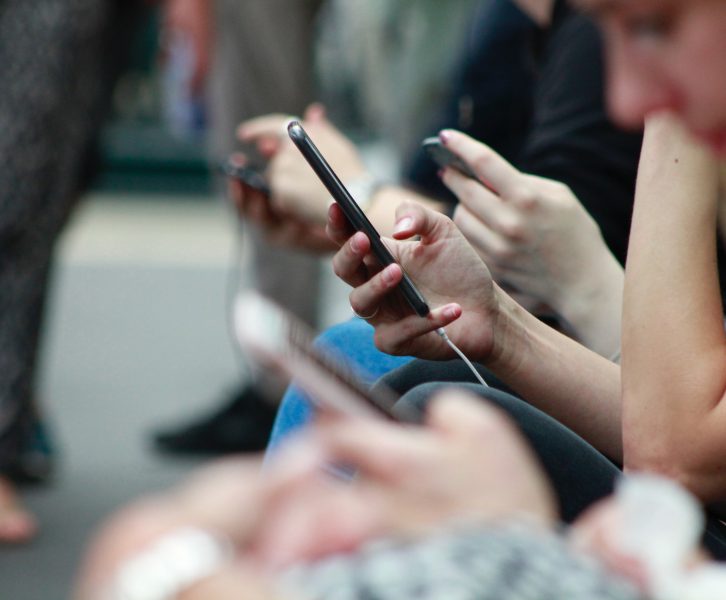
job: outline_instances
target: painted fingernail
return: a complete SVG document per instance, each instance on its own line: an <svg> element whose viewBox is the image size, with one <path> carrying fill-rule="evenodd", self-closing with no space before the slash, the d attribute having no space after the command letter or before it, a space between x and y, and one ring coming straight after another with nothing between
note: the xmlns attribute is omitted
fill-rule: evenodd
<svg viewBox="0 0 726 600"><path fill-rule="evenodd" d="M439 137L442 143L445 145L450 141L451 137L451 131L449 130L443 130L439 133Z"/></svg>
<svg viewBox="0 0 726 600"><path fill-rule="evenodd" d="M396 223L394 231L397 234L409 230L413 224L413 219L410 217L404 217Z"/></svg>
<svg viewBox="0 0 726 600"><path fill-rule="evenodd" d="M451 305L444 308L443 313L444 317L451 319L458 317L460 313L460 308L456 305Z"/></svg>

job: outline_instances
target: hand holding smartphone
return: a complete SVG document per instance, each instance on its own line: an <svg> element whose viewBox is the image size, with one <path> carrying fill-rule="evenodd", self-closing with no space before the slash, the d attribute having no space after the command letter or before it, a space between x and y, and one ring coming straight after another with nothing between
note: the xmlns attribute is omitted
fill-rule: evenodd
<svg viewBox="0 0 726 600"><path fill-rule="evenodd" d="M341 208L345 216L353 228L366 234L371 244L371 250L383 267L396 263L395 259L383 242L380 235L361 209L304 130L300 123L296 121L291 121L288 126L288 133L291 139L306 160L328 190L334 200ZM405 272L398 288L412 309L420 316L425 318L430 312L427 302Z"/></svg>
<svg viewBox="0 0 726 600"><path fill-rule="evenodd" d="M220 165L220 169L223 174L227 176L235 179L257 191L263 194L266 198L270 198L270 187L264 175L259 170L247 165L242 165L235 161L233 156Z"/></svg>
<svg viewBox="0 0 726 600"><path fill-rule="evenodd" d="M456 169L466 176L478 181L478 178L468 165L458 156L445 146L444 146L439 137L428 137L422 143L422 145L428 153L431 158L442 168L452 167Z"/></svg>

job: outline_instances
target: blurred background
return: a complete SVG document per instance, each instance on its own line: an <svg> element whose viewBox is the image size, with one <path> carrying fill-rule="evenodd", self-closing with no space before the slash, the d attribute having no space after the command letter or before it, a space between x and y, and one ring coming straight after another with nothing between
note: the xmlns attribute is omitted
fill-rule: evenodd
<svg viewBox="0 0 726 600"><path fill-rule="evenodd" d="M215 169L221 157L214 139L213 99L196 91L188 49L169 38L167 4L140 2L125 22L105 15L120 33L124 51L109 89L108 106L93 154L93 173L69 219L59 231L38 353L33 401L41 416L52 467L39 485L21 487L21 498L40 523L38 538L23 546L0 546L0 598L47 600L67 596L84 544L99 521L111 511L144 492L161 489L183 476L200 459L166 455L153 450L150 436L156 428L208 410L222 388L235 385L245 371L244 359L235 351L227 326L229 300L238 288L252 285L249 236L225 198ZM311 66L310 99L325 102L332 121L363 146L365 160L394 180L399 168L395 156L419 142L421 131L447 90L445 73L450 69L473 1L403 0L332 0L310 3ZM318 327L349 317L346 293L330 276L326 258L321 258L322 287ZM277 23L291 17L283 2L255 0L237 3L218 0L217 10L268 11L267 22ZM248 76L255 97L276 96L275 82L263 77L255 84L253 68ZM103 59L105 30L95 51L88 36L76 48L81 58L96 51ZM100 0L77 0L69 10L84 18ZM253 57L247 61L264 73L275 58ZM10 25L0 23L4 36L21 31L21 13ZM259 44L250 30L230 34L246 37L250 48ZM54 153L70 152L62 139L52 146ZM19 176L11 173L3 184L12 186ZM264 112L264 107L247 111L247 118ZM12 9L0 15L0 21L11 19ZM12 106L2 103L7 120ZM65 68L80 68L75 58ZM17 151L7 145L2 150L10 155ZM299 8L306 0L287 2ZM1 76L15 77L10 69Z"/></svg>

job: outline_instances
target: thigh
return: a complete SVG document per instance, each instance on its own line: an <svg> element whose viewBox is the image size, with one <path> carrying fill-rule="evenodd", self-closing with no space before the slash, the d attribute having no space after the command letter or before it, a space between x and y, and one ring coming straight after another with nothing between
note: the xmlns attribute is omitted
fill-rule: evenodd
<svg viewBox="0 0 726 600"><path fill-rule="evenodd" d="M469 383L478 384L474 375L466 364L460 360L440 361L415 359L381 377L380 384L392 389L400 395L404 394L415 387L424 383L435 382ZM512 393L509 388L482 365L475 364L474 366L490 387Z"/></svg>
<svg viewBox="0 0 726 600"><path fill-rule="evenodd" d="M513 420L534 449L550 479L559 501L561 516L565 522L571 522L586 508L596 501L612 493L615 483L621 472L617 466L578 435L545 413L516 397L496 389L487 389L475 384L459 384L459 386L482 397L483 401L491 402L506 412ZM424 384L412 389L403 396L400 401L423 411L433 394L448 388L450 384L437 382Z"/></svg>

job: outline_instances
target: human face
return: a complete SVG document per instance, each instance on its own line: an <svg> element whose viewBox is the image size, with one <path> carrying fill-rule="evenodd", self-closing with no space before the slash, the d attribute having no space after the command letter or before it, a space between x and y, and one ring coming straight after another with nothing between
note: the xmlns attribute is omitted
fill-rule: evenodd
<svg viewBox="0 0 726 600"><path fill-rule="evenodd" d="M603 30L608 62L608 103L611 114L621 125L639 128L648 113L660 110L668 110L678 113L690 129L720 154L726 154L726 0L574 0L575 4L594 15Z"/></svg>

